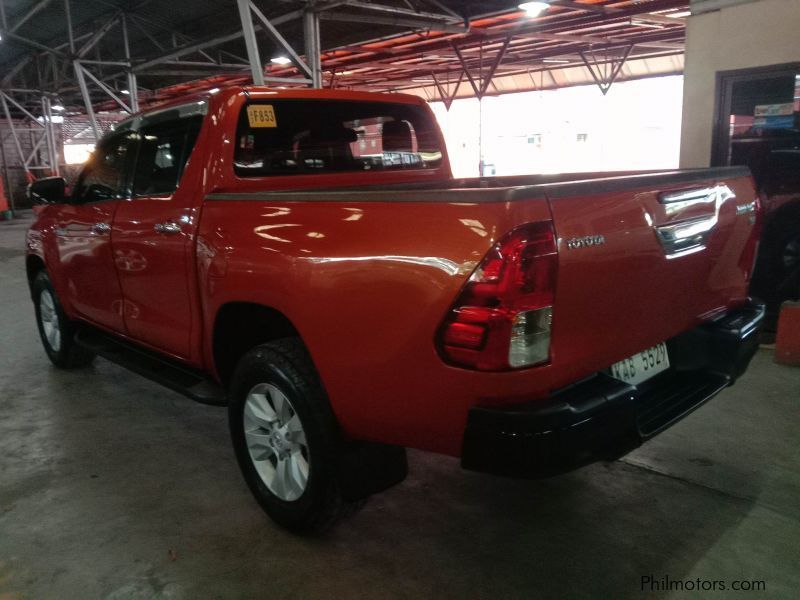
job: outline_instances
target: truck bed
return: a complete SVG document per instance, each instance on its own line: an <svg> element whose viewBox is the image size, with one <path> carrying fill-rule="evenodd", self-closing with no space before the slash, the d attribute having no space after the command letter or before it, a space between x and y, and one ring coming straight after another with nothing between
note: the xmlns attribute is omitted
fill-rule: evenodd
<svg viewBox="0 0 800 600"><path fill-rule="evenodd" d="M251 293L255 299L285 313L296 325L318 365L340 422L352 436L458 454L469 405L529 401L608 368L611 364L671 338L746 301L750 265L741 260L753 226L747 216L756 194L747 168L726 168L625 174L574 174L470 179L383 186L290 190L215 191L206 197L201 225L201 282L208 289L212 308L226 302L225 291L214 292L215 265L223 255L228 278L240 270L242 285L261 274L274 288ZM546 365L503 373L482 373L444 364L436 349L435 336L445 314L474 269L496 241L520 224L552 219L558 239L558 271L552 322L551 361ZM707 228L699 245L684 250L667 238L688 224ZM413 394L404 388L413 372Z"/></svg>

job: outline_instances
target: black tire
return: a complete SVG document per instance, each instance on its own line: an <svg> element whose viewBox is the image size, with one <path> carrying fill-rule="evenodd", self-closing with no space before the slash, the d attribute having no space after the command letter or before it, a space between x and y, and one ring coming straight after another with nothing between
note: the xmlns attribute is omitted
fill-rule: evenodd
<svg viewBox="0 0 800 600"><path fill-rule="evenodd" d="M336 421L323 388L310 357L301 341L296 338L286 338L258 346L243 356L237 366L232 379L229 400L229 424L236 457L247 484L264 511L279 525L295 533L319 533L327 529L340 519L351 514L363 505L363 501L348 502L343 499L336 475L339 456L343 446ZM251 455L245 434L245 407L249 394L264 385L275 386L289 401L292 413L298 417L303 428L306 443L302 454L308 465L305 487L298 497L287 501L272 492L260 474ZM272 455L264 460L278 461L278 453L271 449L265 452Z"/></svg>
<svg viewBox="0 0 800 600"><path fill-rule="evenodd" d="M63 310L59 299L46 272L41 270L35 277L32 286L32 291L37 325L42 343L46 353L53 364L59 368L68 369L84 367L90 364L95 358L94 354L76 344L75 339L75 324L68 319ZM57 343L52 336L48 337L48 332L57 332ZM43 319L43 293L46 301L44 320Z"/></svg>

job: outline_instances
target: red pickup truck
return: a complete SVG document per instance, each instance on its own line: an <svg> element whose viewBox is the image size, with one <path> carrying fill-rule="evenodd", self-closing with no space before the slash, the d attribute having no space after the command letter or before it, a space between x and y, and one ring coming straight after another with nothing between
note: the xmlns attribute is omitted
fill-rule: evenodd
<svg viewBox="0 0 800 600"><path fill-rule="evenodd" d="M129 119L103 138L66 198L63 179L49 178L31 184L31 197L45 203L27 237L27 268L41 339L53 364L76 368L101 355L204 403L227 404L234 448L245 479L258 501L275 521L295 531L320 530L376 492L405 478L407 446L460 457L464 468L519 477L540 477L623 454L667 427L735 381L755 353L764 308L746 295L758 240L759 205L748 169L734 168L618 175L594 174L453 180L442 136L427 105L417 97L349 92L236 87L189 99Z"/></svg>

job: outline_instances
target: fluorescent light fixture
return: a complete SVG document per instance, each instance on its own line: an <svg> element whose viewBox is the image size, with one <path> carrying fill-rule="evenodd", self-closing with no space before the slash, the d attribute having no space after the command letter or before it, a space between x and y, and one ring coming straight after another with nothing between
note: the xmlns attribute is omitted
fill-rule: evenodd
<svg viewBox="0 0 800 600"><path fill-rule="evenodd" d="M540 1L533 1L529 2L525 2L518 5L518 9L524 10L529 17L538 17L543 13L550 8L550 4L546 2Z"/></svg>
<svg viewBox="0 0 800 600"><path fill-rule="evenodd" d="M637 18L630 18L630 25L635 26L648 28L655 29L664 29L664 25L648 20Z"/></svg>
<svg viewBox="0 0 800 600"><path fill-rule="evenodd" d="M564 64L571 62L567 59L550 58L546 58L541 62L545 63Z"/></svg>
<svg viewBox="0 0 800 600"><path fill-rule="evenodd" d="M272 57L271 62L278 65L286 65L290 63L291 63L291 61L288 57L284 56L283 56Z"/></svg>
<svg viewBox="0 0 800 600"><path fill-rule="evenodd" d="M61 104L57 102L51 106L51 110L58 112L63 112L66 108Z"/></svg>
<svg viewBox="0 0 800 600"><path fill-rule="evenodd" d="M120 92L123 95L130 95L130 91L126 89L120 90Z"/></svg>

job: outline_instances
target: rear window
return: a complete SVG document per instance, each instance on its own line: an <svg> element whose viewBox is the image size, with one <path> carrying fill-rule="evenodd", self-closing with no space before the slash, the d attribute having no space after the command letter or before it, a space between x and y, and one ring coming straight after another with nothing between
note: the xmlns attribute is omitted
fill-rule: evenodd
<svg viewBox="0 0 800 600"><path fill-rule="evenodd" d="M236 174L243 177L361 171L435 168L441 164L442 154L438 141L438 130L427 112L421 106L375 102L322 101L304 100L280 100L248 103L243 109L238 122L234 166Z"/></svg>

